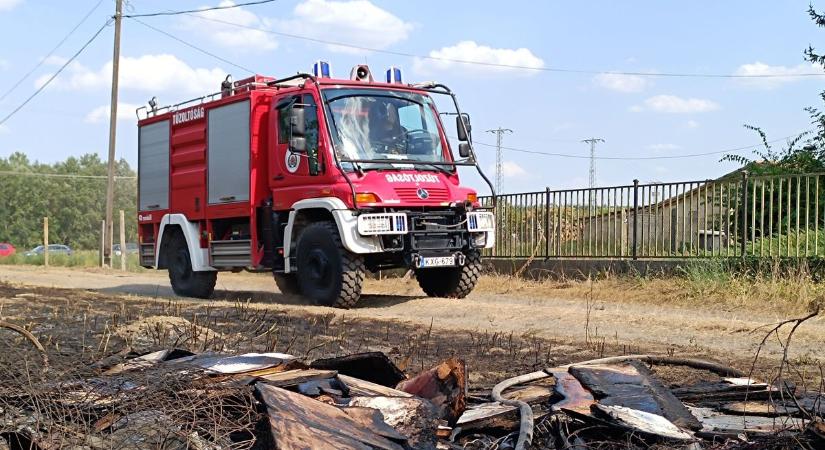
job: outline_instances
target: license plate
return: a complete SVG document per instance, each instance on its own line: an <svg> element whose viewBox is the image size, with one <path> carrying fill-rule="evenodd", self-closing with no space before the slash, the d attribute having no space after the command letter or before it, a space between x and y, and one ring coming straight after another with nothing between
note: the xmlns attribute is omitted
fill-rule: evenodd
<svg viewBox="0 0 825 450"><path fill-rule="evenodd" d="M447 256L445 257L424 257L419 260L418 268L443 267L456 266L455 256Z"/></svg>

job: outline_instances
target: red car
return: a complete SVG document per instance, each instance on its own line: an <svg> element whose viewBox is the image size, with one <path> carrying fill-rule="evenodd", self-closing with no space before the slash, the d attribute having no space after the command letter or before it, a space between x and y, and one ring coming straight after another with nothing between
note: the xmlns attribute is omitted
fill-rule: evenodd
<svg viewBox="0 0 825 450"><path fill-rule="evenodd" d="M13 255L15 252L15 247L12 245L8 243L0 243L0 257L4 257Z"/></svg>

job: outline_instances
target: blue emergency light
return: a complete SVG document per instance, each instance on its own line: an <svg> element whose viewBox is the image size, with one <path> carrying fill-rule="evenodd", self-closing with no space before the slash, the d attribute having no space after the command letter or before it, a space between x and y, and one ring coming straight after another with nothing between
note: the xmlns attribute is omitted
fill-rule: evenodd
<svg viewBox="0 0 825 450"><path fill-rule="evenodd" d="M394 84L401 84L402 82L401 70L397 67L391 66L386 73L386 77L387 83Z"/></svg>
<svg viewBox="0 0 825 450"><path fill-rule="evenodd" d="M332 78L331 68L330 64L325 61L319 60L314 63L313 68L313 75L318 78Z"/></svg>

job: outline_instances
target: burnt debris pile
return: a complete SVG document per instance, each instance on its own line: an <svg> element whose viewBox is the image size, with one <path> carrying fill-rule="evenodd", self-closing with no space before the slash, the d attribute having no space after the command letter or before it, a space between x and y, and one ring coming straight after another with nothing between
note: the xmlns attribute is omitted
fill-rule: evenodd
<svg viewBox="0 0 825 450"><path fill-rule="evenodd" d="M705 449L822 448L825 444L824 406L817 393L802 392L788 383L766 384L733 369L709 361L640 355L604 359L548 368L507 379L490 389L478 390L469 385L468 368L460 358L450 358L413 376L406 376L383 352L360 353L308 362L284 353L199 354L174 348L138 354L128 349L90 365L59 371L35 350L20 356L18 364L4 364L0 386L0 449L231 449L522 449L661 448ZM662 366L684 367L701 375L683 383L667 386L656 373Z"/></svg>

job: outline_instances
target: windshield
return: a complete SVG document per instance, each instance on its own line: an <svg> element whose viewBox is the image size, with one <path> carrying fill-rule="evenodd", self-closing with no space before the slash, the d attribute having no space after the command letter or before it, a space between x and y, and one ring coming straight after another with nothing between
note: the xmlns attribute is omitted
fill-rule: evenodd
<svg viewBox="0 0 825 450"><path fill-rule="evenodd" d="M403 161L436 162L449 162L442 147L442 142L432 99L424 95L400 91L368 89L328 89L324 94L332 127L336 150L340 159L363 160L384 160L384 164L378 165L368 164L365 168L385 166L394 167L404 167ZM398 164L387 164L387 160L399 160Z"/></svg>

